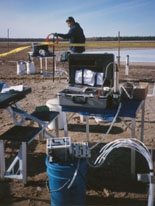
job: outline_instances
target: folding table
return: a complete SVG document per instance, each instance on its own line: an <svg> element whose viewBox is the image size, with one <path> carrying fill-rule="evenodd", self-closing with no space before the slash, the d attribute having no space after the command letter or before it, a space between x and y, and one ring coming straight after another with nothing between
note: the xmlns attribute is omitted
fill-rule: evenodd
<svg viewBox="0 0 155 206"><path fill-rule="evenodd" d="M141 129L140 140L143 141L144 129L144 124L145 104L145 100L137 100L131 99L133 100L128 99L121 102L122 105L119 113L118 116L131 130L131 137L134 138L135 138L135 131L136 119L137 115L141 108L142 113L141 114ZM79 107L72 107L62 106L62 111L66 113L67 112L71 112L78 113L81 115L85 115L86 117L86 129L87 139L89 142L89 116L93 116L108 117L115 116L115 115L117 111L116 109L98 109L96 108L92 109ZM132 151L131 156L131 172L134 176L135 172L135 151ZM65 114L64 126L64 130L65 136L68 136L67 117ZM131 120L131 129L130 126L125 122L124 118L130 118Z"/></svg>
<svg viewBox="0 0 155 206"><path fill-rule="evenodd" d="M56 129L57 130L56 134L58 137L58 118L59 112L49 111L42 112L42 111L39 112L35 111L31 114L29 114L25 111L19 108L17 102L25 98L27 94L31 92L31 88L24 88L23 91L19 92L15 91L11 91L6 93L0 93L0 109L9 109L10 112L15 124L15 126L11 128L7 131L0 135L0 176L1 178L5 178L22 179L24 184L27 182L27 145L33 141L38 135L42 135L43 133L43 137L52 137L54 136L47 131L46 130L47 126L53 121L55 121ZM7 170L6 167L5 156L4 141L19 142L20 144L19 152L10 165ZM32 120L38 123L38 127L27 126L23 125L27 120ZM17 115L20 116L20 121L17 117Z"/></svg>

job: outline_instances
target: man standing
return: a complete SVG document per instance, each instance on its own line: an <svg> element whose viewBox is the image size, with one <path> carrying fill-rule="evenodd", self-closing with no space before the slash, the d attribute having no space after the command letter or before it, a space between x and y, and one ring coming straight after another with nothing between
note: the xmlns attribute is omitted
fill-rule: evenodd
<svg viewBox="0 0 155 206"><path fill-rule="evenodd" d="M67 34L54 33L53 35L56 36L58 36L64 39L69 39L69 43L85 43L85 36L83 30L80 26L79 23L75 22L74 18L72 17L68 17L67 21L66 19L66 23L67 23L69 28L70 28ZM72 46L70 47L71 53L81 53L85 51L85 47L83 46L77 47L79 46Z"/></svg>

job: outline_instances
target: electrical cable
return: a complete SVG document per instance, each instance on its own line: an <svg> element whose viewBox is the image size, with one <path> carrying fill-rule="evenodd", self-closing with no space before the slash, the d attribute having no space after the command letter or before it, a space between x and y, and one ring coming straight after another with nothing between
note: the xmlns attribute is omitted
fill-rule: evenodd
<svg viewBox="0 0 155 206"><path fill-rule="evenodd" d="M120 88L120 94L122 94L122 91L123 89L129 99L133 99L133 96L135 87L134 85L130 96L130 94L129 94L123 85L121 85ZM121 91L121 89L122 89L122 90Z"/></svg>
<svg viewBox="0 0 155 206"><path fill-rule="evenodd" d="M78 158L77 167L74 173L73 177L68 186L67 189L71 189L70 188L75 180L76 176L77 176L80 164L80 158Z"/></svg>
<svg viewBox="0 0 155 206"><path fill-rule="evenodd" d="M100 151L101 154L98 156L94 164L97 165L93 167L99 167L102 165L109 154L113 149L122 147L127 148L129 148L136 151L142 155L146 160L148 164L150 170L149 179L149 189L148 202L148 206L153 206L154 198L154 192L153 175L153 163L151 157L151 155L149 151L145 145L140 140L136 139L131 139L132 138L128 139L118 139L114 141L109 143L102 147L102 148Z"/></svg>
<svg viewBox="0 0 155 206"><path fill-rule="evenodd" d="M70 181L70 179L68 179L64 184L64 185L59 188L54 190L50 190L49 185L49 180L46 180L46 185L47 189L50 193L54 192L58 192L64 188Z"/></svg>
<svg viewBox="0 0 155 206"><path fill-rule="evenodd" d="M101 89L101 90L103 94L103 89L104 83L107 77L107 73L108 69L111 64L114 64L114 62L110 62L106 67L105 72L105 77L104 77Z"/></svg>
<svg viewBox="0 0 155 206"><path fill-rule="evenodd" d="M80 162L80 158L78 158L77 166L72 178L72 179L69 178L62 186L57 189L54 190L50 190L48 185L48 181L46 181L46 186L50 192L57 192L61 190L68 184L67 189L70 189L74 182L76 177L77 177L77 175L79 170Z"/></svg>

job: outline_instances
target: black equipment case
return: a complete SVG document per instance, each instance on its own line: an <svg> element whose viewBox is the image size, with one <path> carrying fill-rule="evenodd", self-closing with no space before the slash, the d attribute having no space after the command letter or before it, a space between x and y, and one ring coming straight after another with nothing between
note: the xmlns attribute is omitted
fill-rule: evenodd
<svg viewBox="0 0 155 206"><path fill-rule="evenodd" d="M54 55L53 52L49 51L49 47L47 43L47 45L45 44L46 45L37 43L32 43L32 57L37 57L38 56L45 57L49 57Z"/></svg>
<svg viewBox="0 0 155 206"><path fill-rule="evenodd" d="M59 103L61 106L72 107L95 108L103 109L108 108L111 104L113 87L114 83L114 55L109 53L97 54L91 54L86 53L82 54L69 54L69 84L67 88L62 91L58 92ZM79 74L79 79L78 77Z"/></svg>

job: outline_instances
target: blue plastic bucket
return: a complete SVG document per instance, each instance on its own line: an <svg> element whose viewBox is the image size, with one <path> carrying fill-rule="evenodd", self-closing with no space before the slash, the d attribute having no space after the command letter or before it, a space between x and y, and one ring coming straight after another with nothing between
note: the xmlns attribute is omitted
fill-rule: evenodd
<svg viewBox="0 0 155 206"><path fill-rule="evenodd" d="M86 161L85 159L81 159L79 165L79 167L76 178L70 188L68 189L69 184L70 184L73 177L78 164L76 160L75 163L69 163L66 165L61 165L57 163L50 163L48 160L48 156L46 159L47 173L49 181L49 186L51 197L51 205L54 206L80 206L85 205L86 196L85 195L86 188L85 183L86 169L87 171L86 165Z"/></svg>
<svg viewBox="0 0 155 206"><path fill-rule="evenodd" d="M5 83L4 82L0 82L0 93Z"/></svg>

